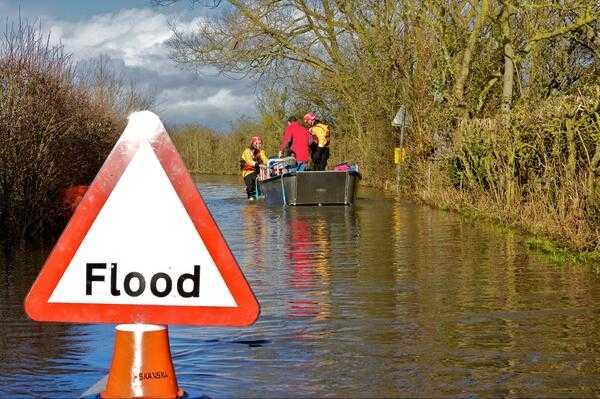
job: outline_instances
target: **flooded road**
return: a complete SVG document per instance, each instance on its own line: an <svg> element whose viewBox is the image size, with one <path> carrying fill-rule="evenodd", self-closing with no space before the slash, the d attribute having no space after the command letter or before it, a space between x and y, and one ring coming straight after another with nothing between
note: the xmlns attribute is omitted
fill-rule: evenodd
<svg viewBox="0 0 600 399"><path fill-rule="evenodd" d="M543 396L588 397L600 394L600 278L590 266L553 265L527 250L520 236L484 224L463 220L459 216L383 196L376 192L361 192L355 207L266 208L260 203L247 203L239 178L201 177L198 181L201 192L261 304L262 312L257 324L245 329L170 327L171 344L178 381L191 397L286 397ZM19 254L11 265L0 264L0 397L77 397L106 374L111 360L114 325L70 325L29 322L22 308L23 299L47 254L47 250L32 250Z"/></svg>

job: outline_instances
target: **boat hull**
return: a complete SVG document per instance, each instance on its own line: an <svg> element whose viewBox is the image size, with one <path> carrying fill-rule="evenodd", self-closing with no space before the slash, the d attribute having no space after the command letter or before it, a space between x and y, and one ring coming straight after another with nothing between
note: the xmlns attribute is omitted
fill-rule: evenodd
<svg viewBox="0 0 600 399"><path fill-rule="evenodd" d="M357 172L335 171L308 171L286 174L259 181L260 191L264 194L266 205L275 206L320 205L351 205L354 201L357 180L359 176Z"/></svg>

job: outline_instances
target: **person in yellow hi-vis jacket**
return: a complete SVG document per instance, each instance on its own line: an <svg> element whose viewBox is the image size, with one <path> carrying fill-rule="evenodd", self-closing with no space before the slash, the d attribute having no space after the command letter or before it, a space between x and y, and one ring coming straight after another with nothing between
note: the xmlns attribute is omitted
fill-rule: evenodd
<svg viewBox="0 0 600 399"><path fill-rule="evenodd" d="M250 146L243 151L241 155L240 166L242 172L242 176L246 185L246 192L249 200L254 200L256 193L256 180L260 168L266 168L267 161L267 157L263 149L261 151L262 139L258 136L253 136L250 141Z"/></svg>
<svg viewBox="0 0 600 399"><path fill-rule="evenodd" d="M326 169L327 161L330 155L329 147L330 141L330 130L328 126L317 119L315 114L313 112L309 112L304 117L304 121L313 137L313 142L311 150L311 157L313 164L313 170L322 171Z"/></svg>

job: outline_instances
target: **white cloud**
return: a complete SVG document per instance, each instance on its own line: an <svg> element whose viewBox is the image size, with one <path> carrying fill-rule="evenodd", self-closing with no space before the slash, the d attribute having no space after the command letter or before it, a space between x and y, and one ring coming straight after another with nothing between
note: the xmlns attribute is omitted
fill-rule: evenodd
<svg viewBox="0 0 600 399"><path fill-rule="evenodd" d="M252 115L255 110L255 101L254 96L247 94L235 94L229 89L221 89L206 91L201 89L195 90L191 90L184 88L176 88L178 89L167 90L160 94L159 99L161 105L162 113L171 116L171 123L183 124L193 122L197 122L206 126L211 126L223 115L229 115L228 121L231 122L237 119L243 115Z"/></svg>
<svg viewBox="0 0 600 399"><path fill-rule="evenodd" d="M170 16L150 9L127 9L114 13L97 15L86 21L71 22L55 20L51 22L49 28L54 40L62 42L67 51L71 52L76 59L87 59L101 55L105 55L123 60L127 67L141 67L158 70L171 66L168 57L168 50L165 44L172 34L168 24ZM180 17L180 23L191 26L195 26L203 21L199 17L186 20Z"/></svg>
<svg viewBox="0 0 600 399"><path fill-rule="evenodd" d="M232 80L208 74L201 76L180 69L168 58L169 51L166 43L172 34L169 24L170 19L177 18L178 29L190 30L208 21L203 17L160 13L164 8L157 9L125 9L113 13L96 15L88 19L74 22L52 19L45 22L45 26L50 30L52 40L63 44L67 52L71 53L75 61L85 61L102 56L109 57L113 65L118 65L121 72L143 87L157 89L158 95L157 100L167 123L183 123L198 122L213 128L222 129L227 128L231 122L244 114L253 114L255 110L255 102L248 80Z"/></svg>

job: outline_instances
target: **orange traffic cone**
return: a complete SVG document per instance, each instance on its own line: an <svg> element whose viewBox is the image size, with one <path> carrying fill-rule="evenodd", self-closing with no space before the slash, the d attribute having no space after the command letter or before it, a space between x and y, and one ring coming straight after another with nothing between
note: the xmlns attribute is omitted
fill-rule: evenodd
<svg viewBox="0 0 600 399"><path fill-rule="evenodd" d="M111 367L105 391L101 393L101 398L177 398L183 396L183 391L178 388L170 352L167 326L140 324L121 324L116 327L115 343Z"/></svg>

